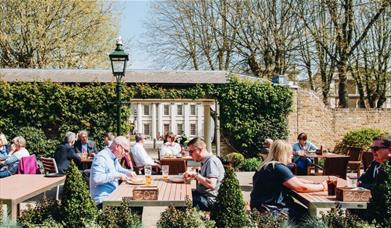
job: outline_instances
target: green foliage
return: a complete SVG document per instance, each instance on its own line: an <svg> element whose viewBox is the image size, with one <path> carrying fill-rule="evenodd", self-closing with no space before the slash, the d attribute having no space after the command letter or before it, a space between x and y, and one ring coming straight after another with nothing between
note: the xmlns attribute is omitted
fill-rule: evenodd
<svg viewBox="0 0 391 228"><path fill-rule="evenodd" d="M72 161L69 169L68 169L66 178L63 190L62 201L62 211L64 218L64 222L66 226L73 227L79 227L83 225L81 218L85 221L95 221L96 217L98 213L97 209L92 199L88 190L85 182L80 172L77 168L73 161Z"/></svg>
<svg viewBox="0 0 391 228"><path fill-rule="evenodd" d="M241 163L239 167L240 170L243 171L256 171L256 169L260 166L261 160L258 158L247 158L249 159L244 159Z"/></svg>
<svg viewBox="0 0 391 228"><path fill-rule="evenodd" d="M212 220L216 221L216 227L243 227L248 226L252 223L250 217L246 214L245 209L245 203L239 184L239 182L232 168L227 168L225 176L219 189L217 198L212 210L210 214Z"/></svg>
<svg viewBox="0 0 391 228"><path fill-rule="evenodd" d="M252 226L263 228L272 228L289 227L288 220L282 216L276 217L274 216L270 213L265 213L261 214L260 212L255 209L250 213L251 219L254 225Z"/></svg>
<svg viewBox="0 0 391 228"><path fill-rule="evenodd" d="M376 227L360 219L356 216L353 215L348 212L344 213L345 212L340 209L336 209L338 210L332 211L326 214L323 214L321 219L326 226L330 228L363 228L368 227L366 228L374 227Z"/></svg>
<svg viewBox="0 0 391 228"><path fill-rule="evenodd" d="M116 114L114 104L116 97L114 84L93 84L81 87L77 85L63 85L50 82L34 83L8 83L0 80L0 107L2 107L0 114L0 128L6 135L13 136L18 132L20 128L27 126L43 130L48 139L62 140L63 135L67 131L72 131L76 132L84 128L90 132L90 138L100 142L103 134L108 131L114 132L115 128ZM131 126L128 120L131 112L129 106L122 105L122 128L123 132L128 132ZM133 96L133 92L129 90L129 87L124 86L122 98L127 101Z"/></svg>
<svg viewBox="0 0 391 228"><path fill-rule="evenodd" d="M107 207L102 211L101 211L99 216L97 220L97 222L100 226L109 228L122 227L141 227L141 220L139 216L133 213L132 213L130 204L127 202L123 202L120 207Z"/></svg>
<svg viewBox="0 0 391 228"><path fill-rule="evenodd" d="M51 139L48 139L42 130L32 127L23 127L19 129L16 130L18 131L13 132L14 134L11 138L15 137L16 136L23 136L26 140L27 144L26 146L30 153L39 156L53 157L55 150L56 146L60 143L60 141Z"/></svg>
<svg viewBox="0 0 391 228"><path fill-rule="evenodd" d="M218 99L220 103L220 113L222 131L236 149L240 151L247 157L256 157L262 147L262 142L267 138L278 138L282 139L286 138L288 134L287 123L287 116L291 110L292 102L292 93L289 88L278 86L273 86L269 83L265 83L242 80L233 76L229 83L219 89Z"/></svg>
<svg viewBox="0 0 391 228"><path fill-rule="evenodd" d="M239 153L235 152L231 152L233 153L230 153L226 155L226 159L232 166L236 171L244 160L245 160L243 155Z"/></svg>
<svg viewBox="0 0 391 228"><path fill-rule="evenodd" d="M209 220L202 216L202 213L195 208L193 208L191 202L187 200L187 206L183 209L178 209L171 205L163 212L162 211L161 217L158 222L156 227L165 228L196 228L200 227L201 228L210 228L214 227L214 222Z"/></svg>
<svg viewBox="0 0 391 228"><path fill-rule="evenodd" d="M373 138L382 136L388 134L388 132L380 129L364 128L360 128L358 129L352 130L346 133L343 138L341 142L337 144L335 148L335 152L340 153L345 153L347 152L349 148L360 148L364 150L368 150L373 141Z"/></svg>
<svg viewBox="0 0 391 228"><path fill-rule="evenodd" d="M54 201L48 200L45 198L40 202L38 202L35 208L31 208L31 207L26 210L22 212L22 216L18 218L18 223L24 227L36 227L43 224L53 223L53 221L61 221L61 211L60 206L57 201Z"/></svg>

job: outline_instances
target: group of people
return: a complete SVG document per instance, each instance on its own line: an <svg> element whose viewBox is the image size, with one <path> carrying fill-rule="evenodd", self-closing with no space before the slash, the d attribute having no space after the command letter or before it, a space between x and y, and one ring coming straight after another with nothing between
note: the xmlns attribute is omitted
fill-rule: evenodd
<svg viewBox="0 0 391 228"><path fill-rule="evenodd" d="M10 176L17 173L18 169L19 161L24 157L26 157L31 156L26 148L26 141L22 136L18 136L12 139L12 143L10 145L8 142L4 134L0 132L0 178L2 178Z"/></svg>
<svg viewBox="0 0 391 228"><path fill-rule="evenodd" d="M292 146L288 143L282 140L277 140L271 143L268 139L265 144L272 143L268 149L266 157L257 170L253 178L253 190L251 193L250 207L255 208L262 212L268 211L288 216L295 221L301 221L307 214L307 210L302 206L294 202L289 191L304 192L308 192L327 191L327 185L326 181L319 183L309 181L294 175L291 168L292 160L297 165L303 164L307 165L311 163L311 160L301 163L296 161L305 157L300 156L299 151L310 151L318 149L312 144L307 141L307 136L303 133L298 136L298 143ZM374 185L386 182L386 175L381 166L386 162L390 162L391 152L391 137L375 138L371 147L374 159L369 168L359 179L358 185L365 188L372 189Z"/></svg>
<svg viewBox="0 0 391 228"><path fill-rule="evenodd" d="M136 134L136 143L132 146L127 138L123 136L116 137L110 145L95 155L91 168L90 179L90 186L91 196L99 208L105 198L118 187L119 180L134 179L138 175L131 169L126 169L121 166L120 162L127 153L132 153L134 160L139 164L142 162L147 165L156 164L152 159L144 159L148 156L143 146L144 138L143 134ZM200 172L192 171L187 171L183 174L184 180L197 180L197 188L192 192L193 200L193 204L203 210L210 210L217 196L218 190L225 173L224 168L219 158L213 155L206 150L206 145L202 138L197 137L188 142L188 151L193 160L202 164ZM168 144L174 141L167 140Z"/></svg>

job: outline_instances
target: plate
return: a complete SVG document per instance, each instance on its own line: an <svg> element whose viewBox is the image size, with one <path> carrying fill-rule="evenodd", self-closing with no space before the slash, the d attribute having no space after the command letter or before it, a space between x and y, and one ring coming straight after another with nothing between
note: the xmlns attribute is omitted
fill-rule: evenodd
<svg viewBox="0 0 391 228"><path fill-rule="evenodd" d="M58 173L48 173L43 176L45 177L60 177L64 176L64 174Z"/></svg>
<svg viewBox="0 0 391 228"><path fill-rule="evenodd" d="M129 184L134 185L144 185L146 183L145 179L141 178L136 178L138 179L128 179L125 181Z"/></svg>
<svg viewBox="0 0 391 228"><path fill-rule="evenodd" d="M172 176L174 177L169 177L169 181L175 183L184 183L184 180L182 176Z"/></svg>

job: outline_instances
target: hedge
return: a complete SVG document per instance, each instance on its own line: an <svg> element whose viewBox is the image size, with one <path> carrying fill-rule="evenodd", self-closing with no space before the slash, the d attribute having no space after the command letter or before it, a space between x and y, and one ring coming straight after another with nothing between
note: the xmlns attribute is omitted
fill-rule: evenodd
<svg viewBox="0 0 391 228"><path fill-rule="evenodd" d="M116 112L115 105L115 83L103 84L95 83L83 86L79 85L65 85L47 81L30 83L16 82L11 83L0 81L0 129L10 138L16 136L19 128L30 127L43 130L47 139L60 140L66 131L72 131L76 132L81 129L87 129L90 133L90 137L101 144L104 131L115 131ZM229 77L229 83L222 85L197 85L184 88L166 88L142 84L131 86L124 85L122 92L123 101L128 101L133 98L145 98L176 99L185 98L189 99L208 98L217 99L220 104L220 116L222 132L236 149L247 157L255 157L261 148L265 138L286 138L288 133L287 126L287 116L291 109L292 101L292 93L289 88L270 85L272 84L239 79L238 77ZM132 128L128 120L132 111L129 106L122 105L122 133L129 132Z"/></svg>

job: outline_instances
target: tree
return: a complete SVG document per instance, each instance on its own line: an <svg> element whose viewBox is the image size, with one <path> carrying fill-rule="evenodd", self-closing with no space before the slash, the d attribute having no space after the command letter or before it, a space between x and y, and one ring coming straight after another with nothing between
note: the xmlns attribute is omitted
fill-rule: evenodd
<svg viewBox="0 0 391 228"><path fill-rule="evenodd" d="M80 172L74 162L72 160L69 170L67 171L67 175L64 186L63 191L61 202L61 210L63 214L65 223L67 227L83 227L85 223L91 222L95 220L98 214L97 209L91 197L86 184Z"/></svg>
<svg viewBox="0 0 391 228"><path fill-rule="evenodd" d="M301 7L301 11L298 13L307 28L316 41L329 57L335 61L339 80L338 90L339 104L340 107L348 107L347 86L348 62L354 52L366 37L369 31L374 24L384 13L388 6L390 7L391 2L386 0L382 0L367 2L348 0L330 0L314 1L310 3L304 3L307 1L298 0L298 4L302 5L311 4L312 12L308 13L308 7ZM330 18L331 24L335 32L334 34L328 34L326 41L317 32L317 23L318 19L313 17L314 13L318 10L327 12ZM371 8L371 13L367 15L366 23L356 31L356 33L353 32L359 17L366 16L360 13L365 8ZM336 52L333 52L327 45L330 41L335 43Z"/></svg>
<svg viewBox="0 0 391 228"><path fill-rule="evenodd" d="M59 0L45 0L47 1L33 0L21 1L15 0L0 1L0 67L7 67L38 68L83 68L103 66L107 64L107 53L113 48L112 41L117 32L117 28L113 25L114 19L112 12L111 5L97 0L86 1L80 0L71 0L67 1Z"/></svg>
<svg viewBox="0 0 391 228"><path fill-rule="evenodd" d="M245 204L238 180L232 168L227 168L225 176L219 189L217 198L210 215L212 220L216 221L216 227L246 227L251 224L250 217L246 214L245 209Z"/></svg>

